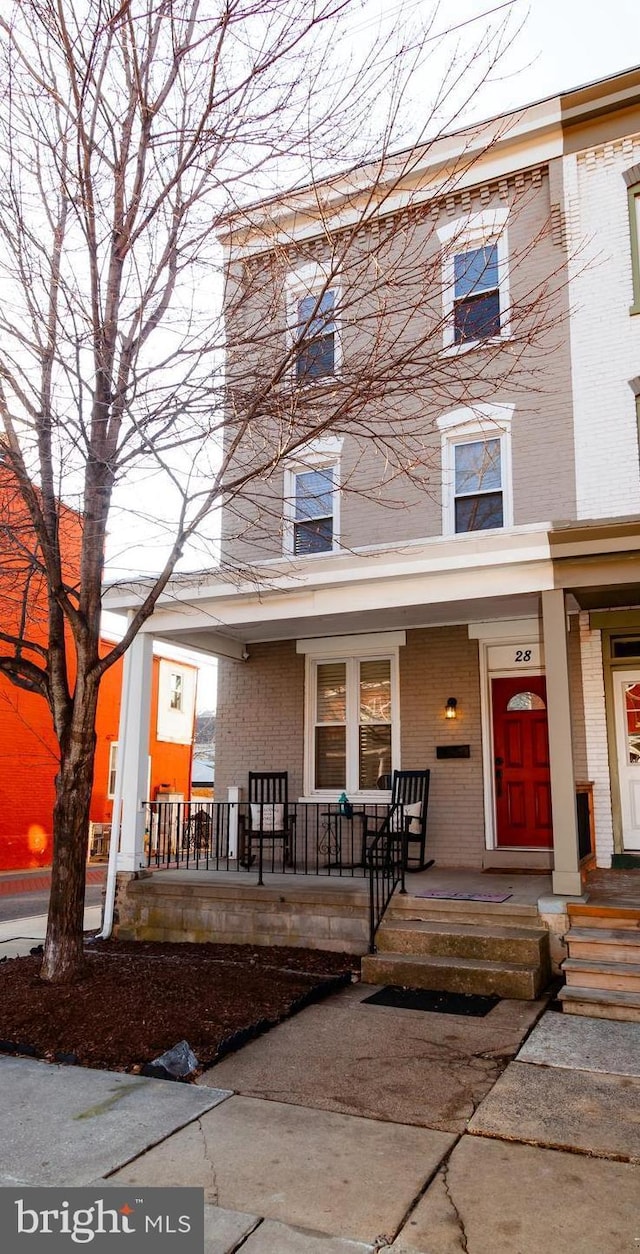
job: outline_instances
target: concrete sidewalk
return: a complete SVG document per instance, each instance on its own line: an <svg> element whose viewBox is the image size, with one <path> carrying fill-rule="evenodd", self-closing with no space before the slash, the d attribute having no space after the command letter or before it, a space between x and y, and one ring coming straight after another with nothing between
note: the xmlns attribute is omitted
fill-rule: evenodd
<svg viewBox="0 0 640 1254"><path fill-rule="evenodd" d="M635 1025L564 1017L537 1003L503 1001L482 1020L368 1005L369 988L358 984L305 1011L225 1060L190 1086L0 1056L0 1183L89 1183L203 1186L206 1204L206 1254L339 1254L389 1249L395 1254L509 1254L621 1254L640 1245L640 1029Z"/></svg>
<svg viewBox="0 0 640 1254"><path fill-rule="evenodd" d="M46 935L47 914L36 915L0 922L0 959L29 955L31 948L43 943ZM84 914L84 931L90 931L99 928L101 924L102 906L86 907Z"/></svg>

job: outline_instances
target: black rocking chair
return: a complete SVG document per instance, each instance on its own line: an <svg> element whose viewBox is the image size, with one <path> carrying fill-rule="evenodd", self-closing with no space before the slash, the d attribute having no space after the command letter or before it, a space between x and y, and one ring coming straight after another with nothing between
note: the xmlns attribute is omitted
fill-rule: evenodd
<svg viewBox="0 0 640 1254"><path fill-rule="evenodd" d="M375 837L382 834L400 831L404 833L406 853L405 870L415 872L424 870L433 865L434 859L425 860L427 814L430 777L430 769L420 770L396 770L393 774L391 802L389 812L381 825L377 826L377 819L365 815L363 819L363 851L365 855Z"/></svg>
<svg viewBox="0 0 640 1254"><path fill-rule="evenodd" d="M295 830L295 814L290 813L288 801L288 772L250 772L248 790L248 813L239 817L239 863L249 869L255 860L252 845L257 844L259 878L258 884L263 885L263 855L265 842L272 842L271 870L274 869L276 844L280 842L282 846L282 867L292 866Z"/></svg>

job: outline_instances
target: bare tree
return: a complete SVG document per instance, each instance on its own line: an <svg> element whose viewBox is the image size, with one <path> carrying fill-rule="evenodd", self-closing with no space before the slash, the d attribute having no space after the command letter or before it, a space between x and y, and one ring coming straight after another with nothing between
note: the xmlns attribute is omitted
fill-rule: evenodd
<svg viewBox="0 0 640 1254"><path fill-rule="evenodd" d="M322 435L348 433L364 451L375 450L368 481L354 478L352 490L369 492L402 474L427 491L434 446L413 418L426 375L457 404L517 375L557 318L554 275L521 292L508 358L497 344L486 352L472 392L458 357L442 358L441 261L428 205L388 213L435 140L438 127L478 89L478 60L450 61L408 150L391 159L401 133L407 81L433 40L433 29L405 32L393 47L384 32L361 53L338 54L340 27L356 0L22 0L0 23L4 92L0 106L0 141L4 170L0 194L0 416L2 420L3 566L0 671L48 702L59 747L51 901L42 975L53 982L71 980L81 968L84 880L99 686L106 669L122 656L156 605L190 540L205 534L212 512L225 505L236 539L261 511L274 532L281 514L274 485L284 459ZM122 640L101 657L99 643L105 544L115 511L134 510L146 483L162 502L162 524L170 534L158 576L150 579ZM338 315L360 337L357 364L346 356L341 379L302 397L299 361L303 341L311 373L329 319ZM322 266L322 282L293 337L282 323L281 302L286 272L310 258ZM495 127L461 155L438 188L439 203L459 187L481 148L499 140ZM287 213L311 215L316 243L300 248L286 228ZM482 72L502 52L506 36L502 23L482 43ZM243 245L256 230L273 239L266 264ZM350 280L331 315L322 300L348 268ZM268 197L284 178L307 188L276 204ZM223 240L227 244L226 323L221 318ZM256 192L264 199L258 211L243 208ZM526 205L531 188L523 185L513 199ZM355 164L348 176L334 173L347 158Z"/></svg>

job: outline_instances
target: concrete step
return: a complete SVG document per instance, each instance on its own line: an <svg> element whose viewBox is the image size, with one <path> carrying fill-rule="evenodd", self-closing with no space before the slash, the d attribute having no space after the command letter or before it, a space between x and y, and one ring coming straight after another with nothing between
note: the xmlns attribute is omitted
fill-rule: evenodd
<svg viewBox="0 0 640 1254"><path fill-rule="evenodd" d="M548 964L549 939L545 929L477 925L441 920L385 919L376 937L377 952L394 952L400 954L438 954L443 956L480 958L503 962Z"/></svg>
<svg viewBox="0 0 640 1254"><path fill-rule="evenodd" d="M615 902L609 903L589 901L585 903L567 903L567 910L571 925L588 928L599 928L621 930L640 931L640 907L626 906Z"/></svg>
<svg viewBox="0 0 640 1254"><path fill-rule="evenodd" d="M609 962L598 959L582 959L569 957L561 964L568 986L619 991L640 992L640 964Z"/></svg>
<svg viewBox="0 0 640 1254"><path fill-rule="evenodd" d="M387 918L407 918L465 923L470 925L489 926L495 925L540 928L540 919L536 905L532 904L506 902L502 903L491 903L439 898L421 898L414 895L409 891L405 896L396 892L388 908Z"/></svg>
<svg viewBox="0 0 640 1254"><path fill-rule="evenodd" d="M593 959L601 959L608 962L625 963L640 963L640 930L597 927L593 928L572 926L565 936L570 958Z"/></svg>
<svg viewBox="0 0 640 1254"><path fill-rule="evenodd" d="M558 998L562 1003L563 1013L618 1020L640 1022L640 993L598 989L576 986L564 986L558 993Z"/></svg>
<svg viewBox="0 0 640 1254"><path fill-rule="evenodd" d="M362 960L362 979L366 983L428 989L440 991L494 995L507 998L531 1000L537 998L547 983L546 974L538 964L500 962L467 957L452 958L439 955L413 956L387 952L364 956Z"/></svg>

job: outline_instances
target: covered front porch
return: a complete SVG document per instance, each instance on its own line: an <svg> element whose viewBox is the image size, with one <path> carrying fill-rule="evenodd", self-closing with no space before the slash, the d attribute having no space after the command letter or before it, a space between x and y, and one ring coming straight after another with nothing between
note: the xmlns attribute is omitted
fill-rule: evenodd
<svg viewBox="0 0 640 1254"><path fill-rule="evenodd" d="M340 789L314 786L314 736L321 721L313 693L314 676L336 674L336 663L356 680L346 699L353 721L352 758L357 772L358 748L370 743L358 733L357 675L363 683L362 659L386 659L386 679L366 678L390 686L390 711L377 718L392 752L389 767L429 768L431 778L425 853L436 861L427 878L463 874L486 886L494 872L501 881L520 870L525 892L534 893L536 874L546 881L536 900L551 893L559 931L568 898L581 899L588 862L610 866L616 839L615 773L610 772L610 732L600 620L603 614L638 614L637 524L517 529L508 535L474 535L409 544L399 553L387 546L370 553L332 555L295 570L273 563L261 575L265 587L231 586L213 574L195 586L181 579L126 655L121 734L124 750L114 813L120 814L117 869L123 877L154 870L152 895L171 882L160 868L173 862L187 898L195 890L183 877L195 870L198 884L225 887L236 902L254 897L257 868L243 868L239 819L247 803L247 777L255 770L286 772L292 806L298 810L291 865L283 865L283 848L267 847L262 902L283 883L289 895L304 870L307 893L329 892L354 908L370 889L359 826L361 814L385 815L391 802L387 784L348 791L357 819L334 823ZM216 790L219 800L204 826L204 844L188 807L187 832L160 828L158 800L146 797L149 675L152 636L215 653L220 661ZM549 752L529 790L537 808L536 831L516 817L506 835L500 828L504 773L496 749L496 701L507 681L513 681L517 717L541 710ZM108 608L131 609L139 592L119 589L107 596ZM323 733L322 745L339 743ZM456 719L448 720L453 696Z"/></svg>

